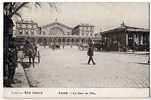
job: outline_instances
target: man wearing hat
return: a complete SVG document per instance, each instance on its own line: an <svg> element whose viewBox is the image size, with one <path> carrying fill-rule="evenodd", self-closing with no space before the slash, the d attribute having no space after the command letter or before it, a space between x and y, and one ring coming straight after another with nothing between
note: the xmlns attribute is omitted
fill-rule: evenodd
<svg viewBox="0 0 151 100"><path fill-rule="evenodd" d="M90 41L88 50L87 54L89 57L88 64L90 64L91 60L94 66L96 64L93 59L94 51L93 42L91 42Z"/></svg>

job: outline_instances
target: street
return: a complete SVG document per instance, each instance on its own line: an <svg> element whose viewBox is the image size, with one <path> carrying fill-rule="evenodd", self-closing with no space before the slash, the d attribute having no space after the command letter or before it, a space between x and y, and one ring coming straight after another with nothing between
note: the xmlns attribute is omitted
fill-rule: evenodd
<svg viewBox="0 0 151 100"><path fill-rule="evenodd" d="M41 57L41 61L40 63L35 65L35 68L31 67L30 70L31 80L35 83L37 87L42 88L145 88L149 87L149 64L147 64L148 56L148 55L140 53L136 53L116 52L94 52L94 59L96 63L96 65L90 64L92 65L87 64L88 60L87 51L80 51L77 47L73 46L72 48L67 46L63 49L59 49L53 50L49 48L39 48L40 53ZM14 85L14 87L28 87L28 86L24 84L27 84L25 77L21 78L22 77L18 74L24 73L21 66L20 64L16 70L16 74L15 77L19 79L19 76L21 80L22 78L22 83L19 85Z"/></svg>

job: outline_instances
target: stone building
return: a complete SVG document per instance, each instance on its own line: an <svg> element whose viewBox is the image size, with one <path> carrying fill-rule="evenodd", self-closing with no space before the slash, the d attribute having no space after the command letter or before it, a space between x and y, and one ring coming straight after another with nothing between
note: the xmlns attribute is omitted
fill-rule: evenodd
<svg viewBox="0 0 151 100"><path fill-rule="evenodd" d="M92 25L85 24L77 25L76 27L72 28L59 22L56 20L55 22L45 25L41 27L38 27L38 24L28 20L23 20L25 21L17 21L16 24L16 31L14 32L16 37L18 38L19 37L29 38L37 43L41 45L47 46L58 45L79 45L88 44L91 38L91 40L96 40L94 41L100 40L100 38L95 36L94 33L94 26Z"/></svg>
<svg viewBox="0 0 151 100"><path fill-rule="evenodd" d="M45 41L46 45L57 44L69 44L69 41L71 41L72 33L72 28L68 26L63 24L56 21L47 25L42 26L41 29L41 35L39 37L38 42L41 43L41 41Z"/></svg>
<svg viewBox="0 0 151 100"><path fill-rule="evenodd" d="M46 46L47 45L51 45L55 44L60 45L75 45L84 44L88 43L89 40L93 38L94 38L94 26L92 25L77 25L76 27L72 28L59 22L56 19L56 21L47 25L42 26L41 29L41 34L38 40L39 43L41 43L41 41L45 41Z"/></svg>
<svg viewBox="0 0 151 100"><path fill-rule="evenodd" d="M31 20L25 20L21 21L16 21L16 28L15 32L14 32L16 37L31 37L29 38L34 37L40 35L40 28L37 23L36 23Z"/></svg>
<svg viewBox="0 0 151 100"><path fill-rule="evenodd" d="M93 25L85 24L81 24L76 26L75 26L72 31L72 34L75 35L83 36L88 37L94 37L94 26Z"/></svg>
<svg viewBox="0 0 151 100"><path fill-rule="evenodd" d="M128 26L123 23L125 22L123 22L120 27L109 30L102 33L104 43L103 46L104 49L107 50L123 51L132 50L138 50L140 51L149 50L149 29L140 28Z"/></svg>

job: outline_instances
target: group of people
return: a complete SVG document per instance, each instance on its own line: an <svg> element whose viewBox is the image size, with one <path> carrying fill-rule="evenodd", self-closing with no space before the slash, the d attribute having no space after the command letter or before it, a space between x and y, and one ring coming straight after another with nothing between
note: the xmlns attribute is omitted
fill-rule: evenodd
<svg viewBox="0 0 151 100"><path fill-rule="evenodd" d="M14 40L12 39L13 40L9 41L9 47L7 53L5 50L4 55L4 86L7 87L12 87L12 83L13 84L17 82L16 78L15 80L14 77L16 71L15 71L18 65L19 62L23 67L27 67L26 65L30 66L32 64L30 60L31 60L30 55L33 56L34 53L33 52L33 50L35 50L34 52L37 52L37 46L33 46L28 40L26 40L24 46L23 44L23 48L22 46L18 46L16 45ZM24 59L25 56L28 56L29 57L29 61L28 62L18 61L20 59ZM19 51L24 51L21 54L21 56L19 56Z"/></svg>

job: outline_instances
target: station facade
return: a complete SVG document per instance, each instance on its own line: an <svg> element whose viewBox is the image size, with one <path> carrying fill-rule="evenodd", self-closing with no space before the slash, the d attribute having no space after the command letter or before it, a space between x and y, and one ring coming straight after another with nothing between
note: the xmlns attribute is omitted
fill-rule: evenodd
<svg viewBox="0 0 151 100"><path fill-rule="evenodd" d="M40 27L35 23L32 21L27 21L23 22L16 22L16 31L15 33L16 37L20 37L29 38L36 41L39 44L43 45L47 46L46 45L50 46L55 44L60 45L75 45L86 44L91 40L93 39L96 40L96 38L94 34L94 26L92 25L85 24L74 26L76 27L72 28L57 21L54 22L44 26ZM98 42L100 39L101 38L97 38ZM78 29L78 33L77 31Z"/></svg>

